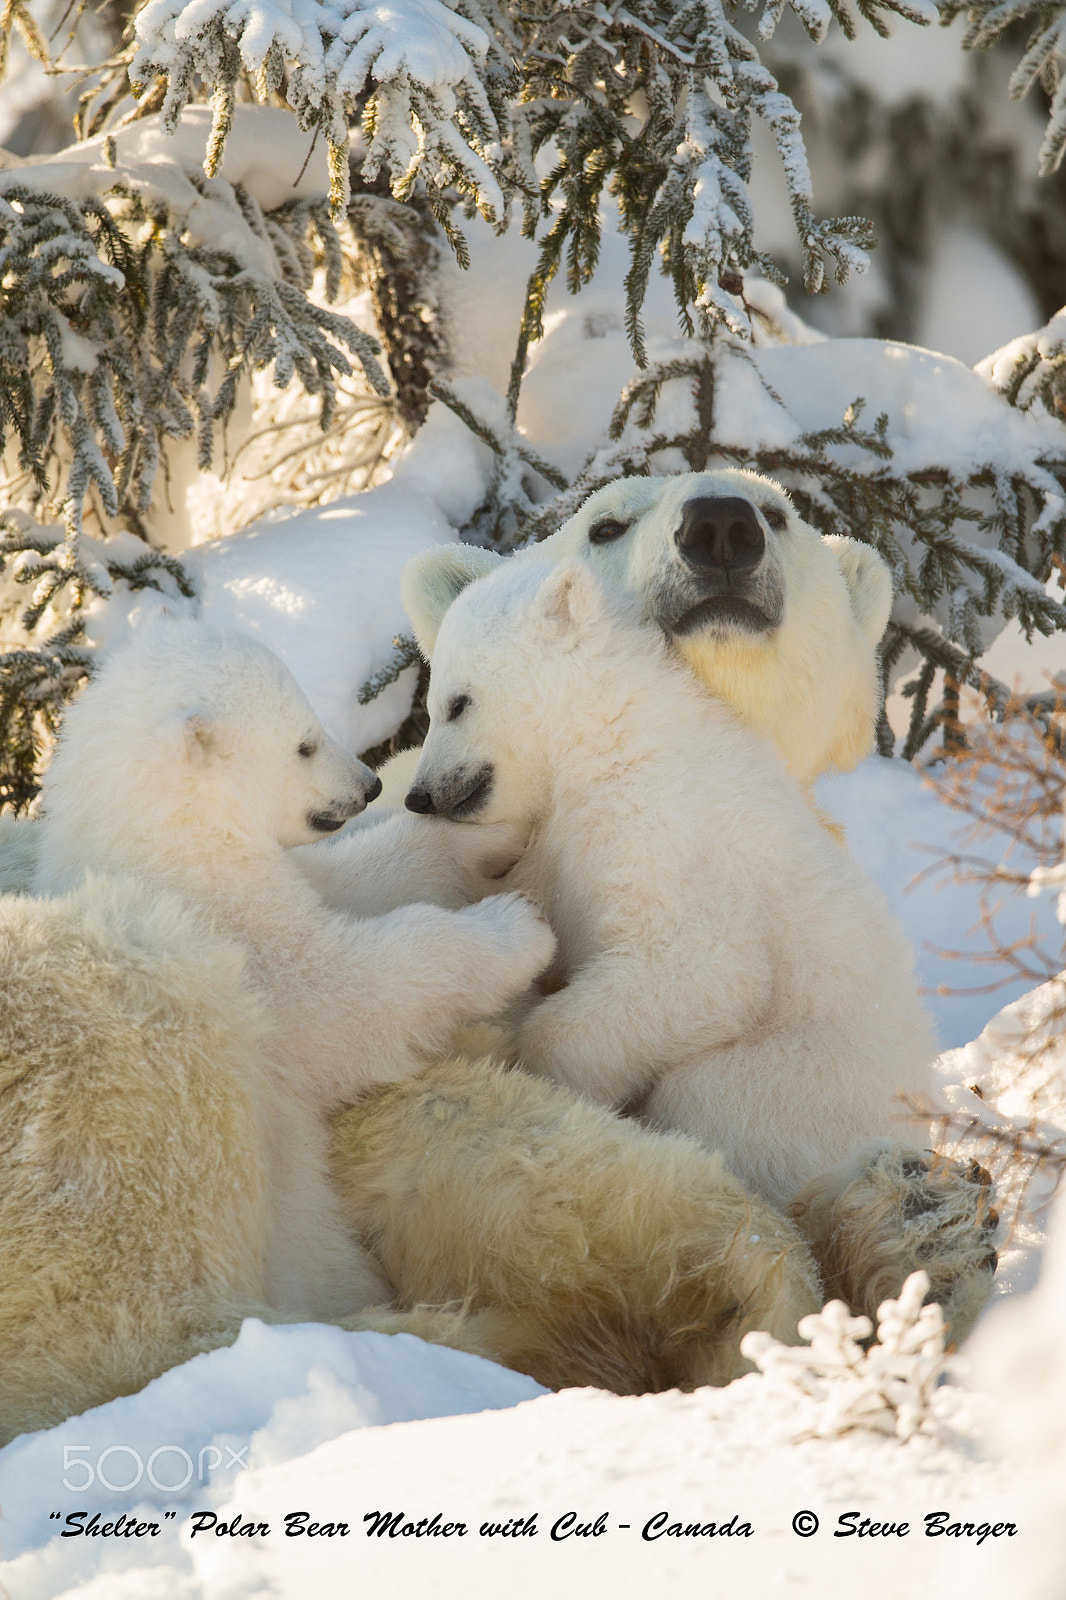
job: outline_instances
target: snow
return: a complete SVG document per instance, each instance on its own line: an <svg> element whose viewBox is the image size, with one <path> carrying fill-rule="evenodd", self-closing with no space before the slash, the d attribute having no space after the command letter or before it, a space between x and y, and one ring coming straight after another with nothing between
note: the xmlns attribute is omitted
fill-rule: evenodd
<svg viewBox="0 0 1066 1600"><path fill-rule="evenodd" d="M650 1585L671 1594L714 1575L717 1593L803 1594L812 1580L840 1590L860 1583L871 1600L939 1594L957 1551L941 1552L921 1534L924 1514L945 1508L978 1522L1012 1520L1028 1534L1037 1476L1018 1454L991 1456L979 1442L983 1399L958 1386L935 1391L936 1428L903 1444L863 1431L832 1441L789 1442L794 1418L765 1378L751 1375L722 1390L621 1399L585 1389L530 1400L516 1392L514 1409L473 1411L470 1389L462 1395L462 1415L365 1429L350 1423L359 1402L347 1395L337 1421L312 1445L317 1416L338 1396L311 1394L302 1404L312 1419L291 1450L279 1440L278 1414L251 1440L247 1470L218 1468L200 1494L139 1500L142 1520L153 1506L178 1511L153 1540L30 1540L0 1573L19 1600L59 1597L186 1595L201 1600L347 1594L357 1574L360 1590L457 1597L503 1589L517 1600L539 1598L546 1588L643 1597ZM97 1509L112 1517L132 1496L62 1493L59 1438L32 1459L33 1440L7 1447L12 1470L0 1456L0 1494L15 1486L34 1509ZM163 1442L170 1419L131 1435L132 1418L105 1414L131 1402L115 1402L63 1436L85 1446L78 1459L95 1463L102 1441ZM369 1537L363 1519L377 1510L466 1523L465 1536ZM912 1535L875 1542L832 1538L839 1514L858 1509L870 1516L912 1521ZM204 1358L199 1390L189 1381L180 1437L210 1444L213 1389L205 1379L214 1357ZM750 1524L753 1533L694 1539L642 1537L642 1530L662 1511L672 1521ZM191 1512L266 1522L272 1533L255 1539L190 1533ZM434 1376L447 1396L448 1353L423 1348L406 1361L405 1385ZM286 1537L284 1517L297 1510L350 1527L347 1537ZM482 1525L535 1516L536 1534L507 1538L480 1534ZM552 1539L551 1528L570 1514L587 1529L603 1517L605 1532ZM812 1509L824 1525L814 1538L802 1540L790 1529L793 1515ZM247 1431L216 1435L222 1463L248 1438ZM105 1466L113 1476L133 1458L115 1456Z"/></svg>

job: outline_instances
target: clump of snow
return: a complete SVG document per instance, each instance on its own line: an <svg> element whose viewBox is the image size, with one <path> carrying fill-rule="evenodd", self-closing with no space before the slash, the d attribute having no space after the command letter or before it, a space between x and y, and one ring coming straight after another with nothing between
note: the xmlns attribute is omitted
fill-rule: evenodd
<svg viewBox="0 0 1066 1600"><path fill-rule="evenodd" d="M492 472L492 453L442 401L434 401L422 426L410 444L393 462L391 481L396 486L423 494L433 501L445 518L457 531L469 523L488 491ZM483 402L488 399L499 405L499 396L485 380L461 379L452 384L458 393Z"/></svg>
<svg viewBox="0 0 1066 1600"><path fill-rule="evenodd" d="M1033 404L1050 369L1066 367L1066 307L1054 315L1046 325L1029 334L1012 338L981 361L975 370L995 389L1007 393L1017 388L1016 404L1024 409Z"/></svg>
<svg viewBox="0 0 1066 1600"><path fill-rule="evenodd" d="M314 131L302 132L290 112L272 107L242 105L237 107L219 176L231 184L243 184L266 212L295 199L323 198L327 188L323 173L307 160L314 141ZM107 141L112 141L116 167L160 165L195 171L203 166L212 123L210 106L187 106L171 132L167 130L158 114L142 118L63 149L59 162L55 157L26 158L26 165L111 171L111 182L116 178L106 159Z"/></svg>

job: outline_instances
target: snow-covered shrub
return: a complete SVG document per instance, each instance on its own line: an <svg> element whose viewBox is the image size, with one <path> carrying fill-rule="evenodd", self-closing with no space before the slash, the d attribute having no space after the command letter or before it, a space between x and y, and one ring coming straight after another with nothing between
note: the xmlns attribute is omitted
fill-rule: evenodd
<svg viewBox="0 0 1066 1600"><path fill-rule="evenodd" d="M859 1428L888 1433L906 1441L932 1419L931 1401L945 1360L945 1329L940 1306L922 1304L930 1282L924 1271L908 1276L897 1299L879 1305L876 1339L865 1345L873 1331L869 1317L853 1317L843 1301L829 1301L819 1313L802 1318L797 1328L808 1347L782 1345L766 1332L745 1334L740 1350L766 1374L768 1382L800 1398L803 1426L795 1438L833 1438Z"/></svg>

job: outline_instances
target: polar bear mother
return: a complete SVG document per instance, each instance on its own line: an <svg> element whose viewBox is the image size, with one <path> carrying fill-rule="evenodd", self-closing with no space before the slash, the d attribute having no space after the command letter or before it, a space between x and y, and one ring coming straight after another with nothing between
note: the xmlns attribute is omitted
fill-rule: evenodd
<svg viewBox="0 0 1066 1600"><path fill-rule="evenodd" d="M842 536L820 536L801 522L780 486L752 471L728 470L668 478L633 477L616 480L593 494L555 534L518 554L521 561L581 560L635 600L643 618L658 625L707 692L731 706L744 724L770 741L787 770L805 791L825 770L849 770L870 752L882 695L877 650L893 604L890 571L874 549ZM492 571L504 559L488 551L453 544L411 561L403 577L404 602L428 657L446 607L465 584Z"/></svg>

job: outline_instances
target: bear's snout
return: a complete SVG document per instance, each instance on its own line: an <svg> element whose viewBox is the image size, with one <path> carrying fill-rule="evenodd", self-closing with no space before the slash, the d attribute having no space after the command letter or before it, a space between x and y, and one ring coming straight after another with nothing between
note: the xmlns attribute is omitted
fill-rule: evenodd
<svg viewBox="0 0 1066 1600"><path fill-rule="evenodd" d="M382 792L381 779L368 768L364 768L369 780L364 789L343 800L338 799L308 812L306 820L309 826L317 833L330 833L339 830L345 822L357 815Z"/></svg>
<svg viewBox="0 0 1066 1600"><path fill-rule="evenodd" d="M675 544L683 560L693 567L703 570L713 569L742 573L750 571L760 562L765 552L765 534L754 508L747 500L737 497L699 497L686 502L675 536Z"/></svg>
<svg viewBox="0 0 1066 1600"><path fill-rule="evenodd" d="M412 787L407 794L404 802L406 809L418 814L431 815L436 814L436 808L431 795L428 789Z"/></svg>
<svg viewBox="0 0 1066 1600"><path fill-rule="evenodd" d="M454 821L467 820L485 808L494 784L494 769L490 762L473 770L462 768L448 774L436 783L433 792L423 785L413 785L404 799L407 810L426 815L440 815Z"/></svg>

